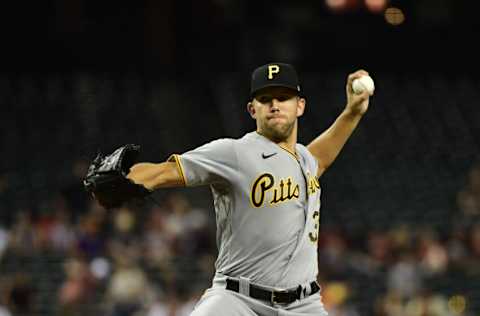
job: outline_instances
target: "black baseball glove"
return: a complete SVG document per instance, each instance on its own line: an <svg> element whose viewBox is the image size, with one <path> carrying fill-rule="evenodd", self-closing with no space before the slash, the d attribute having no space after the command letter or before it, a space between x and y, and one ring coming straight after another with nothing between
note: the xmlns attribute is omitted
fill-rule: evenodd
<svg viewBox="0 0 480 316"><path fill-rule="evenodd" d="M109 155L104 157L100 152L90 166L83 182L85 188L88 192L93 193L99 204L107 209L119 207L124 203L133 199L142 198L152 193L143 186L136 184L125 176L129 174L130 167L134 164L139 153L140 146L131 144L127 144L119 148Z"/></svg>

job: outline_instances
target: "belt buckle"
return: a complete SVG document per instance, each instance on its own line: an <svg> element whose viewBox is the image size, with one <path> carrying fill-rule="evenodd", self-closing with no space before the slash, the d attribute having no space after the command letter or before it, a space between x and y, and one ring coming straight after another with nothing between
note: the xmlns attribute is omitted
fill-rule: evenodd
<svg viewBox="0 0 480 316"><path fill-rule="evenodd" d="M276 301L276 295L274 294L279 293L288 293L288 291L286 290L274 290L271 292L271 296L270 301L272 304L278 304L276 303L280 304L280 303Z"/></svg>

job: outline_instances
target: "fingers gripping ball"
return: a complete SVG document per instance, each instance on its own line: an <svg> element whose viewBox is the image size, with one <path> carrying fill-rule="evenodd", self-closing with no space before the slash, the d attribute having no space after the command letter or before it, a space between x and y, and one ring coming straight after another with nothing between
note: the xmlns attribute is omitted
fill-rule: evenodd
<svg viewBox="0 0 480 316"><path fill-rule="evenodd" d="M352 88L355 94L360 94L367 90L370 96L373 95L375 88L374 82L372 78L368 75L364 75L352 81Z"/></svg>
<svg viewBox="0 0 480 316"><path fill-rule="evenodd" d="M134 163L139 152L139 145L128 144L119 148L112 154L105 156L99 153L90 166L83 183L86 190L94 195L100 204L107 209L112 208L119 207L124 203L132 199L145 197L151 192L141 185L136 184L126 177L130 168Z"/></svg>

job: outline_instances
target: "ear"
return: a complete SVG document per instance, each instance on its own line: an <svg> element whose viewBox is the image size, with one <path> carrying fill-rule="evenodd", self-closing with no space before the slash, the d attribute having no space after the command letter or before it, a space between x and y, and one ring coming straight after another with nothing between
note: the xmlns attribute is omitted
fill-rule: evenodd
<svg viewBox="0 0 480 316"><path fill-rule="evenodd" d="M303 115L305 109L306 103L306 99L301 97L299 97L297 101L297 117L299 117Z"/></svg>
<svg viewBox="0 0 480 316"><path fill-rule="evenodd" d="M256 119L256 113L255 108L252 102L248 102L247 105L247 110L253 119Z"/></svg>

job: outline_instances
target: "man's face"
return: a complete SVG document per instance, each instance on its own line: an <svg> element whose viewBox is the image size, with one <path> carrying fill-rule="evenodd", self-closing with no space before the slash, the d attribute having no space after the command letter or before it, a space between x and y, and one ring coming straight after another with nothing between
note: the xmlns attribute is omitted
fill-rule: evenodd
<svg viewBox="0 0 480 316"><path fill-rule="evenodd" d="M276 142L284 141L295 131L297 118L303 114L305 103L305 99L299 97L296 91L288 88L280 87L268 87L257 92L252 102L248 104L248 109L251 115L257 122L257 130L263 135Z"/></svg>

